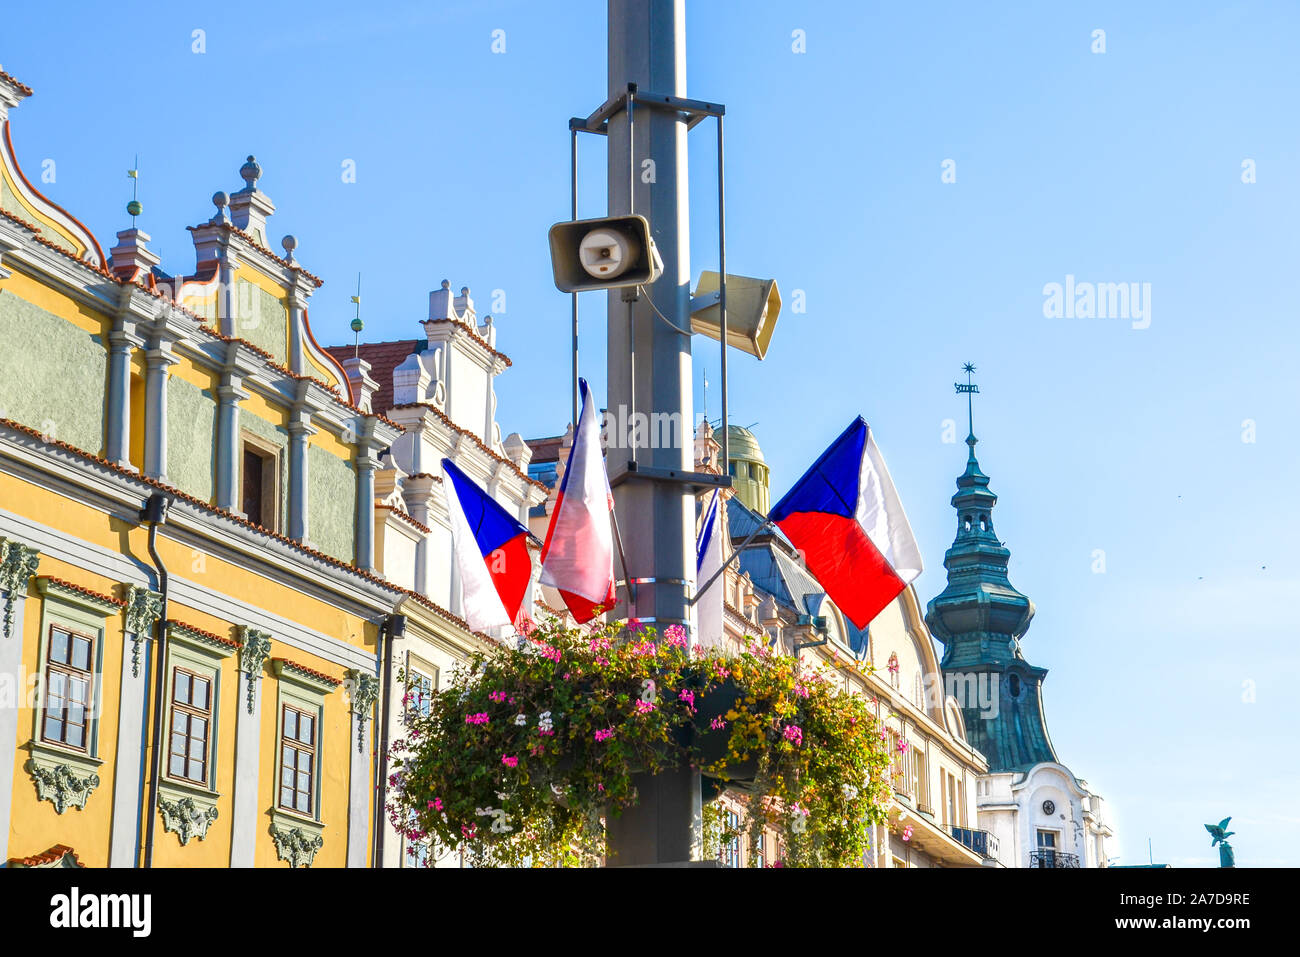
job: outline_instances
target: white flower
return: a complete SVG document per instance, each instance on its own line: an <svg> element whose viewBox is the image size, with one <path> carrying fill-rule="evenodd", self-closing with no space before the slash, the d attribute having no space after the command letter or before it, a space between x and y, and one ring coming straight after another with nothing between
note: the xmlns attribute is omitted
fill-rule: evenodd
<svg viewBox="0 0 1300 957"><path fill-rule="evenodd" d="M526 726L527 722L527 718L525 714L518 714L513 721L516 726Z"/></svg>
<svg viewBox="0 0 1300 957"><path fill-rule="evenodd" d="M849 784L845 784L842 788L843 793L846 799L853 800L859 796L859 789Z"/></svg>
<svg viewBox="0 0 1300 957"><path fill-rule="evenodd" d="M539 723L538 725L541 730L548 731L552 729L553 723L550 711L544 711L539 716Z"/></svg>

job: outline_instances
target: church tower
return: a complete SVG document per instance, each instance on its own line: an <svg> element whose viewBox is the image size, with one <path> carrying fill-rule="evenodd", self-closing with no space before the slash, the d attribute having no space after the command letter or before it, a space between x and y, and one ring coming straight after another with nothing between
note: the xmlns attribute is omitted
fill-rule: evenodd
<svg viewBox="0 0 1300 957"><path fill-rule="evenodd" d="M961 705L970 743L988 758L990 772L1025 770L1043 762L1057 762L1044 717L1041 690L1047 670L1030 665L1022 653L1020 642L1034 615L1034 603L1010 583L1007 571L1011 553L995 533L991 515L997 500L976 458L971 397L979 388L970 381L973 365L964 366L969 382L955 385L958 393L968 394L969 433L966 442L969 452L965 470L957 479L957 491L950 501L957 514L957 534L944 559L948 586L927 605L926 621L931 631L945 645L941 664L946 686Z"/></svg>

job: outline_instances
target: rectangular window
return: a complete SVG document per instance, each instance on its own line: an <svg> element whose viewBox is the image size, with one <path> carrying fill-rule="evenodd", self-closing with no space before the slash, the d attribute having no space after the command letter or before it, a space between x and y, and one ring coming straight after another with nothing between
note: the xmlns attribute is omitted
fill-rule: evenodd
<svg viewBox="0 0 1300 957"><path fill-rule="evenodd" d="M59 625L50 625L45 694L41 736L43 740L84 751L88 750L88 733L93 685L94 638L74 632Z"/></svg>
<svg viewBox="0 0 1300 957"><path fill-rule="evenodd" d="M1043 868L1056 868L1055 856L1057 848L1055 831L1045 830L1037 830L1036 841L1037 845L1036 866Z"/></svg>
<svg viewBox="0 0 1300 957"><path fill-rule="evenodd" d="M279 450L268 443L262 443L245 432L241 445L241 485L240 496L241 510L249 522L273 531L278 531L277 503L278 499Z"/></svg>
<svg viewBox="0 0 1300 957"><path fill-rule="evenodd" d="M431 867L431 853L430 843L412 840L408 838L406 842L406 850L403 863L404 867L412 868L417 867ZM411 826L415 827L416 819L414 813L411 814Z"/></svg>
<svg viewBox="0 0 1300 957"><path fill-rule="evenodd" d="M170 744L168 760L168 776L184 780L207 786L208 780L208 747L212 718L212 682L210 678L178 667L173 671L172 700L170 722Z"/></svg>
<svg viewBox="0 0 1300 957"><path fill-rule="evenodd" d="M406 705L409 716L427 717L430 713L432 701L432 695L436 687L436 680L431 676L413 669L408 671L407 691L409 696Z"/></svg>
<svg viewBox="0 0 1300 957"><path fill-rule="evenodd" d="M316 715L285 704L282 709L281 774L279 806L284 809L296 812L310 817L314 815L314 783L316 771L316 731L317 719Z"/></svg>
<svg viewBox="0 0 1300 957"><path fill-rule="evenodd" d="M959 820L957 810L957 802L958 798L957 793L956 780L953 775L947 774L948 785L947 786L947 822L949 826L959 826Z"/></svg>
<svg viewBox="0 0 1300 957"><path fill-rule="evenodd" d="M728 810L725 817L726 828L733 836L723 842L720 854L720 859L724 867L735 868L741 868L741 846L739 830L740 826L740 818L739 813L733 810Z"/></svg>

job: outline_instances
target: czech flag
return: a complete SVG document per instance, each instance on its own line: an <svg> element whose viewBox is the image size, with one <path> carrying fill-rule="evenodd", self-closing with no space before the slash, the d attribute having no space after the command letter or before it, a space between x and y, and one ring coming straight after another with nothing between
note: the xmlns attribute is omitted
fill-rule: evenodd
<svg viewBox="0 0 1300 957"><path fill-rule="evenodd" d="M460 576L463 616L472 631L485 631L491 627L512 626L517 618L531 579L532 565L527 549L528 530L451 461L442 460L443 484L451 525L454 555Z"/></svg>
<svg viewBox="0 0 1300 957"><path fill-rule="evenodd" d="M859 416L791 489L771 511L769 518L803 554L808 569L824 587L828 596L858 628L863 628L922 572L920 552L885 463L867 423Z"/></svg>
<svg viewBox="0 0 1300 957"><path fill-rule="evenodd" d="M563 476L542 552L541 582L557 589L577 622L584 623L595 617L599 610L613 605L615 595L611 517L613 500L600 444L600 430L586 381L580 378L581 409L572 447Z"/></svg>

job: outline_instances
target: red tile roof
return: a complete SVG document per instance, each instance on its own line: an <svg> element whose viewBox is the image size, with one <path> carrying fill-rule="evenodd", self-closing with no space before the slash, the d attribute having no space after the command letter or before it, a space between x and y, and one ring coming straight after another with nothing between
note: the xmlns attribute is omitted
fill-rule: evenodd
<svg viewBox="0 0 1300 957"><path fill-rule="evenodd" d="M27 86L8 73L0 70L0 80L6 83L26 96L31 96L33 93L33 89Z"/></svg>
<svg viewBox="0 0 1300 957"><path fill-rule="evenodd" d="M390 511L397 517L401 519L423 533L429 533L433 530L416 520L403 510L394 506L384 505L376 505L377 509Z"/></svg>
<svg viewBox="0 0 1300 957"><path fill-rule="evenodd" d="M67 855L71 855L74 862L78 867L82 867L73 848L59 843L39 854L27 857L19 857L9 858L7 862L9 866L26 867L32 868L54 863Z"/></svg>
<svg viewBox="0 0 1300 957"><path fill-rule="evenodd" d="M371 366L370 375L379 385L372 397L371 406L377 413L387 413L394 405L393 371L422 344L420 340L411 339L399 341L361 344L358 351L355 346L324 346L324 350L340 362L353 357L354 351Z"/></svg>
<svg viewBox="0 0 1300 957"><path fill-rule="evenodd" d="M125 607L127 603L120 599L108 595L102 594L65 580L51 576L42 576L49 582L66 590L72 591L99 601L121 607Z"/></svg>
<svg viewBox="0 0 1300 957"><path fill-rule="evenodd" d="M562 435L542 438L527 439L526 443L533 452L530 463L539 463L558 462L560 449L564 438Z"/></svg>
<svg viewBox="0 0 1300 957"><path fill-rule="evenodd" d="M284 666L290 669L313 677L336 686L342 684L342 679L337 679L329 675L308 667L292 660L283 658L272 658L272 661L279 662Z"/></svg>
<svg viewBox="0 0 1300 957"><path fill-rule="evenodd" d="M168 620L167 624L199 636L212 642L224 645L237 650L240 646L237 642L177 620Z"/></svg>

